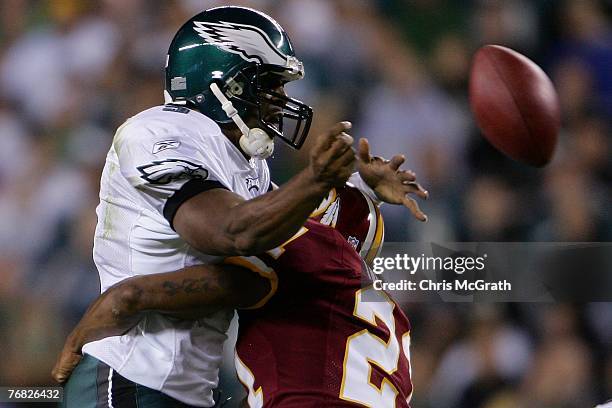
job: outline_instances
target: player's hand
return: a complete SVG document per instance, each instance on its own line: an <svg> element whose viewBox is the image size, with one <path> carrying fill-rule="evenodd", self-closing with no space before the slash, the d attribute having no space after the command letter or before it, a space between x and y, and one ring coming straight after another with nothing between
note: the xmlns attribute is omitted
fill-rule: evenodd
<svg viewBox="0 0 612 408"><path fill-rule="evenodd" d="M347 132L352 126L350 122L339 122L330 128L326 134L320 136L310 153L310 161L309 166L316 182L323 184L328 191L331 187L342 186L346 182L353 171L354 163L356 158L354 149L352 148L353 138Z"/></svg>
<svg viewBox="0 0 612 408"><path fill-rule="evenodd" d="M423 199L427 199L429 194L421 185L416 182L416 176L412 171L399 169L406 159L403 155L396 155L390 160L385 160L379 157L372 157L370 154L369 144L367 139L360 139L358 153L358 170L362 178L370 188L374 190L379 199L386 203L402 205L408 208L417 220L423 221L427 221L427 217L420 209L417 202L407 194L413 194Z"/></svg>
<svg viewBox="0 0 612 408"><path fill-rule="evenodd" d="M82 358L79 346L72 340L70 335L66 342L62 351L58 357L51 374L54 380L59 383L63 383L66 382L74 369L78 364Z"/></svg>

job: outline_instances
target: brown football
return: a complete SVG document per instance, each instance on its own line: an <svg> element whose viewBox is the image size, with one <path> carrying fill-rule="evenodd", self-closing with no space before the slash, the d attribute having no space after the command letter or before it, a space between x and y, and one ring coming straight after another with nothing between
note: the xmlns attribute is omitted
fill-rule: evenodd
<svg viewBox="0 0 612 408"><path fill-rule="evenodd" d="M543 166L551 160L556 146L560 123L560 112L557 94L551 81L541 68L525 56L508 48L496 45L485 45L477 51L472 62L469 87L470 105L479 128L492 145L514 159L533 166Z"/></svg>

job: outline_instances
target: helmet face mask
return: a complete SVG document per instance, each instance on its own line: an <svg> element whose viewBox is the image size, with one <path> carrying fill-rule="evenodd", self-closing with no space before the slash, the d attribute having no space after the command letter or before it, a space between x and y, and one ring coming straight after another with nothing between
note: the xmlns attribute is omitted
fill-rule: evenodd
<svg viewBox="0 0 612 408"><path fill-rule="evenodd" d="M219 7L202 12L190 19L176 34L169 48L166 70L166 88L165 93L167 102L193 106L220 125L235 123L245 135L249 131L243 122L248 122L263 130L271 138L278 137L294 148L299 149L306 139L312 119L312 110L309 106L278 91L285 83L304 77L303 65L295 56L291 42L286 32L271 17L252 9L241 7ZM283 134L290 129L291 136ZM218 90L211 90L216 85Z"/></svg>
<svg viewBox="0 0 612 408"><path fill-rule="evenodd" d="M228 89L225 93L237 108L246 107L247 116L254 115L257 122L257 126L261 128L272 137L278 137L292 147L296 149L300 149L305 140L311 125L313 113L311 107L296 99L274 91L288 82L285 76L273 70L269 70L267 66L256 65L254 69L248 69L242 72L226 85ZM242 85L241 77L245 78L245 82L250 85L250 89L245 89L235 93ZM288 129L292 131L289 136L283 132Z"/></svg>

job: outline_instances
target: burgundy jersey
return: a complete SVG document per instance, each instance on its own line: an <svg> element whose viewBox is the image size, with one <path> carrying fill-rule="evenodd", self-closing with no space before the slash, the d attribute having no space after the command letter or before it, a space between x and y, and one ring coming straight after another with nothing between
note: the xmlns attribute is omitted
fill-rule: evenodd
<svg viewBox="0 0 612 408"><path fill-rule="evenodd" d="M257 309L239 311L239 333L236 349L236 366L238 377L248 391L248 407L261 407L407 407L412 391L409 360L410 328L408 320L397 304L385 293L369 286L368 270L357 250L366 255L375 247L380 245L382 222L376 206L356 189L346 188L338 194L334 192L319 210L292 239L278 248L258 257L229 258L229 262L246 266L271 279L273 291Z"/></svg>

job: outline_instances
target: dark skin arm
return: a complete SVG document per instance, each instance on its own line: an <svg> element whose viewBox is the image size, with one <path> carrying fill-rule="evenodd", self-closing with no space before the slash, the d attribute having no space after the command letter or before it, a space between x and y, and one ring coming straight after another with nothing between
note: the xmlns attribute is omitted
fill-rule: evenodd
<svg viewBox="0 0 612 408"><path fill-rule="evenodd" d="M139 276L127 279L111 287L98 297L88 309L81 320L68 337L52 372L53 379L61 383L65 382L82 357L81 350L84 344L104 338L123 334L136 325L146 312L157 312L181 319L192 320L208 316L222 309L245 308L256 304L270 292L270 281L248 269L237 266L224 264L225 265L196 265L173 272Z"/></svg>
<svg viewBox="0 0 612 408"><path fill-rule="evenodd" d="M174 227L178 234L192 246L207 254L228 256L237 255L250 255L263 252L277 247L294 235L332 187L343 185L351 174L356 155L351 147L353 138L344 132L351 128L349 122L340 122L332 127L328 133L319 138L310 153L309 166L281 187L251 200L245 200L235 193L222 189L215 189L203 192L188 200L179 207L174 218Z"/></svg>

